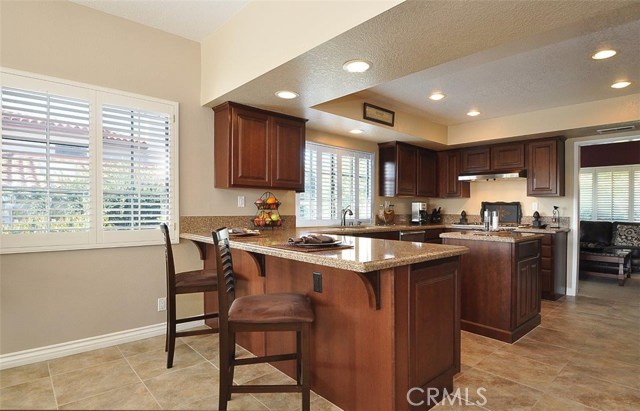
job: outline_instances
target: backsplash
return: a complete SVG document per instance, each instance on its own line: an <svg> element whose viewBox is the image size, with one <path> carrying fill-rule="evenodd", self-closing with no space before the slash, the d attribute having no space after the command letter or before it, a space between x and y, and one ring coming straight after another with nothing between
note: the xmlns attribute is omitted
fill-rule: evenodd
<svg viewBox="0 0 640 411"><path fill-rule="evenodd" d="M455 224L459 223L460 218L460 214L443 214L443 224ZM467 224L480 224L481 220L480 215L468 215L466 216L467 220ZM570 227L570 217L560 217L560 227L566 228ZM521 225L528 225L532 224L533 220L533 216L523 216L521 220ZM542 224L546 224L550 227L553 225L551 216L541 216L540 221L541 219Z"/></svg>
<svg viewBox="0 0 640 411"><path fill-rule="evenodd" d="M233 227L256 229L252 222L253 216L180 216L180 232L198 233L209 232L221 227L235 228ZM296 215L282 215L283 221L282 226L277 228L265 228L268 230L286 228L295 228L296 224Z"/></svg>

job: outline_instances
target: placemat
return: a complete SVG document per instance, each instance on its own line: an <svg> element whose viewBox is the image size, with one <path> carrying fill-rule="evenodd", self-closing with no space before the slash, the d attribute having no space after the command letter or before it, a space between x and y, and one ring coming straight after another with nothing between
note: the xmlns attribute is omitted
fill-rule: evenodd
<svg viewBox="0 0 640 411"><path fill-rule="evenodd" d="M291 245L287 244L281 244L279 245L273 245L272 247L288 250L307 253L311 252L328 251L332 251L344 249L353 248L353 245L340 245L329 247L311 247L305 248Z"/></svg>

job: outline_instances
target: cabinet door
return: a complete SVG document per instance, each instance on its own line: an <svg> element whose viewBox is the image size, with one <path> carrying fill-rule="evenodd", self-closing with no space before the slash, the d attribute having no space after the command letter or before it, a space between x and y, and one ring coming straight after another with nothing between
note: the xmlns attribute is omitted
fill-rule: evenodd
<svg viewBox="0 0 640 411"><path fill-rule="evenodd" d="M486 172L490 171L490 147L481 147L479 148L473 148L461 150L461 166L460 173L471 173Z"/></svg>
<svg viewBox="0 0 640 411"><path fill-rule="evenodd" d="M416 170L417 166L417 148L411 145L397 144L396 149L396 195L416 196L417 176Z"/></svg>
<svg viewBox="0 0 640 411"><path fill-rule="evenodd" d="M551 140L535 141L528 144L528 159L527 196L564 196L564 182L565 178L564 167L564 141L557 139Z"/></svg>
<svg viewBox="0 0 640 411"><path fill-rule="evenodd" d="M304 122L284 118L272 117L271 128L271 137L270 141L272 153L271 156L271 188L292 189L299 191L304 190L304 166L305 126Z"/></svg>
<svg viewBox="0 0 640 411"><path fill-rule="evenodd" d="M530 259L519 261L517 266L516 281L516 301L515 314L516 326L521 325L538 314L540 310L540 301L541 295L539 283L539 275L540 271L539 262L539 258L530 258Z"/></svg>
<svg viewBox="0 0 640 411"><path fill-rule="evenodd" d="M524 142L520 144L514 144L500 145L491 147L491 169L495 171L503 171L516 170L525 168L525 149Z"/></svg>
<svg viewBox="0 0 640 411"><path fill-rule="evenodd" d="M436 153L430 150L422 149L418 149L417 156L417 196L430 197L437 197L437 158Z"/></svg>
<svg viewBox="0 0 640 411"><path fill-rule="evenodd" d="M231 175L231 186L237 186L270 187L270 172L269 161L270 153L269 130L269 118L266 114L253 112L245 109L238 108L233 110L232 119L232 137L230 150L232 154Z"/></svg>
<svg viewBox="0 0 640 411"><path fill-rule="evenodd" d="M470 187L469 182L462 182L458 181L458 176L460 173L460 153L456 150L451 151L446 151L438 152L437 156L438 168L438 191L439 197L445 198L450 197L470 197Z"/></svg>

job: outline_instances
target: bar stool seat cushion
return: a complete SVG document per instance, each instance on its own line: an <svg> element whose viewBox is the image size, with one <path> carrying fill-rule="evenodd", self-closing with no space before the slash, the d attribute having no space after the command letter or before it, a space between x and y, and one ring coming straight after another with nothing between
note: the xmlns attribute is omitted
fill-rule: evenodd
<svg viewBox="0 0 640 411"><path fill-rule="evenodd" d="M229 311L229 321L237 323L287 323L306 322L310 323L314 321L314 314L309 301L307 297L301 294L285 293L279 293L277 294L253 295L240 297L234 300L231 305Z"/></svg>
<svg viewBox="0 0 640 411"><path fill-rule="evenodd" d="M217 275L215 269L207 269L205 270L200 270L177 273L176 272L175 279L176 294L192 293L206 291L217 291Z"/></svg>

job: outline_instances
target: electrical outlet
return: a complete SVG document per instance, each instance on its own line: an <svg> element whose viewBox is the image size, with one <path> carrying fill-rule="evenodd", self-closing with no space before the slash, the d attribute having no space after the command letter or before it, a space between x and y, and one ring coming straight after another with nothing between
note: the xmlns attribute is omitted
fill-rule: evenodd
<svg viewBox="0 0 640 411"><path fill-rule="evenodd" d="M158 312L167 310L166 309L166 297L161 297L163 298L158 298L157 303L157 310Z"/></svg>
<svg viewBox="0 0 640 411"><path fill-rule="evenodd" d="M238 207L245 207L245 196L239 196L238 195L237 200Z"/></svg>
<svg viewBox="0 0 640 411"><path fill-rule="evenodd" d="M313 272L313 288L315 292L322 293L323 289L322 284L322 274L319 272Z"/></svg>
<svg viewBox="0 0 640 411"><path fill-rule="evenodd" d="M536 202L532 202L532 211L538 211L538 203Z"/></svg>

